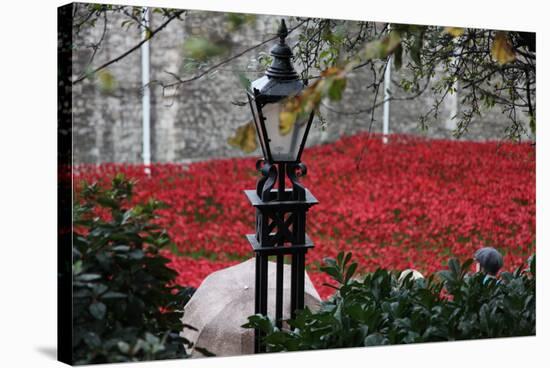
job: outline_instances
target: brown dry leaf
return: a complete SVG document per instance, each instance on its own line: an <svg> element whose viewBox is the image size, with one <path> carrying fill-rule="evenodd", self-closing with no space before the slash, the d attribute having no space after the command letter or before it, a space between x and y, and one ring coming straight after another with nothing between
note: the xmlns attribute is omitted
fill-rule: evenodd
<svg viewBox="0 0 550 368"><path fill-rule="evenodd" d="M380 59L385 58L393 52L401 43L401 38L399 32L395 31L391 31L391 33L380 39L374 40L367 43L364 50L364 58L369 60L374 59Z"/></svg>
<svg viewBox="0 0 550 368"><path fill-rule="evenodd" d="M513 61L516 59L516 55L509 41L507 32L498 31L495 36L492 47L491 52L493 59L497 62L502 65Z"/></svg>
<svg viewBox="0 0 550 368"><path fill-rule="evenodd" d="M256 134L256 130L253 121L251 121L246 124L239 127L233 136L228 139L228 144L232 146L240 149L246 153L250 153L256 150L257 146Z"/></svg>
<svg viewBox="0 0 550 368"><path fill-rule="evenodd" d="M281 134L281 135L285 135L289 133L292 129L296 121L297 116L297 112L293 111L283 110L279 115L279 130Z"/></svg>
<svg viewBox="0 0 550 368"><path fill-rule="evenodd" d="M341 70L343 69L333 66L326 69L321 72L321 76L326 78L327 77L334 76L339 74L343 71Z"/></svg>
<svg viewBox="0 0 550 368"><path fill-rule="evenodd" d="M445 33L449 34L453 37L458 37L464 34L465 31L464 28L458 27L445 27L443 31Z"/></svg>

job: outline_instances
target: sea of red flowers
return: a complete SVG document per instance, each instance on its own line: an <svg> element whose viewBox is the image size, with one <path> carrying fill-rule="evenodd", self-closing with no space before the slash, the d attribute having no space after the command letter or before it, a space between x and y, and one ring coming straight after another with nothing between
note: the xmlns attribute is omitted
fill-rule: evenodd
<svg viewBox="0 0 550 368"><path fill-rule="evenodd" d="M303 182L319 201L308 213L308 233L316 247L308 252L306 261L310 277L323 298L331 294L332 289L321 285L330 279L318 270L324 257L335 257L341 250L352 251L361 271L366 272L381 267L398 270L413 268L427 274L443 269L449 257L468 258L481 246L494 246L504 254L505 270L512 270L524 263L535 250L535 148L530 143L474 142L425 139L407 136L391 136L389 144L383 144L379 137L361 134L305 150L302 159L308 167L308 173ZM166 252L173 262L169 265L179 272L178 283L197 287L209 273L247 259L253 255L244 235L254 231L254 211L242 191L254 188L259 174L255 170L255 158L236 158L205 161L191 164L154 164L147 175L143 166L111 164L78 166L75 170L76 189L82 180L104 182L120 172L137 181L135 201L147 200L152 197L167 204L168 208L160 211L160 224L165 227L179 251L175 254Z"/></svg>

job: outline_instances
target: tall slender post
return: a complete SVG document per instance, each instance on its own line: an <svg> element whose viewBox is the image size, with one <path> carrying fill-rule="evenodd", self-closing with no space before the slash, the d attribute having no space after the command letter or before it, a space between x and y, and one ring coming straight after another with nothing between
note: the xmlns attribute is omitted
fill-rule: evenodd
<svg viewBox="0 0 550 368"><path fill-rule="evenodd" d="M260 300L261 278L261 257L259 253L256 253L255 258L256 263L255 264L255 270L256 268L255 277L255 314L260 314ZM261 337L257 330L255 331L254 338L254 351L259 353L261 345L260 342Z"/></svg>
<svg viewBox="0 0 550 368"><path fill-rule="evenodd" d="M283 312L283 291L284 259L284 255L277 255L277 260L276 267L277 265L276 276L276 311L275 315L276 321L276 325L278 328L282 328Z"/></svg>
<svg viewBox="0 0 550 368"><path fill-rule="evenodd" d="M298 273L297 260L298 262L297 254L293 254L291 257L291 283L290 298L291 318L294 319L296 315L297 301L297 293L296 288L298 277Z"/></svg>
<svg viewBox="0 0 550 368"><path fill-rule="evenodd" d="M304 307L305 280L305 253L301 252L296 254L298 258L297 263L298 272L297 270L296 297L297 301L296 306L296 310L302 310Z"/></svg>
<svg viewBox="0 0 550 368"><path fill-rule="evenodd" d="M267 311L268 307L267 303L268 299L268 256L264 254L260 254L259 257L260 271L259 269L260 277L259 294L260 300L259 305L260 309L259 313L267 317ZM260 343L264 333L260 333L257 337L259 346L258 347L258 352L266 352L266 346Z"/></svg>
<svg viewBox="0 0 550 368"><path fill-rule="evenodd" d="M150 173L151 156L150 113L150 58L149 41L145 41L141 46L142 78L142 87L143 91L142 100L142 155L145 173L149 175ZM148 34L149 20L150 13L149 8L145 7L143 13L142 40L147 40L149 36Z"/></svg>
<svg viewBox="0 0 550 368"><path fill-rule="evenodd" d="M385 145L388 141L389 127L390 114L391 82L391 71L393 58L394 57L390 56L387 63L384 78L384 93L383 126L383 142Z"/></svg>
<svg viewBox="0 0 550 368"><path fill-rule="evenodd" d="M285 190L285 184L286 166L284 163L280 163L278 167L278 175L279 173L278 182L278 200L280 201L284 200Z"/></svg>

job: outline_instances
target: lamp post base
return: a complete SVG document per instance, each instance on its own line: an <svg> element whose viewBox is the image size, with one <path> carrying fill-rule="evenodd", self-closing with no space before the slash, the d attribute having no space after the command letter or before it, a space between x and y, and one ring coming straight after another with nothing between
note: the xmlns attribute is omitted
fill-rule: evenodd
<svg viewBox="0 0 550 368"><path fill-rule="evenodd" d="M247 238L255 254L256 259L255 286L255 313L267 316L268 304L267 296L268 288L268 274L267 270L269 257L275 255L277 262L275 304L275 319L277 327L282 328L283 284L283 268L285 257L291 257L290 304L290 312L291 318L295 318L296 312L304 308L305 256L309 248L313 248L313 243L305 232L305 221L306 213L310 207L318 203L317 199L306 188L304 191L303 200L293 200L293 194L291 190L287 190L279 196L280 200L272 201L263 201L254 189L244 191L250 202L256 209L256 234L248 234ZM254 350L257 353L266 351L266 346L261 341L263 337L261 331L255 330Z"/></svg>

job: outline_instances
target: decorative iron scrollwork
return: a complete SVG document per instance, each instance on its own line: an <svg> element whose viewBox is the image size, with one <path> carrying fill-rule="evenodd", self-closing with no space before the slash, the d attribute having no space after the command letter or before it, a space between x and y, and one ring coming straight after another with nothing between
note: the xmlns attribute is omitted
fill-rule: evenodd
<svg viewBox="0 0 550 368"><path fill-rule="evenodd" d="M256 162L256 168L263 176L257 181L256 191L258 196L262 201L266 202L272 200L272 195L271 190L277 181L278 175L277 167L273 164L271 164L263 159L261 159Z"/></svg>
<svg viewBox="0 0 550 368"><path fill-rule="evenodd" d="M300 201L305 200L306 192L305 188L301 182L300 184L299 178L305 176L307 173L307 168L305 164L300 162L296 163L287 164L287 175L290 180L292 184L292 199Z"/></svg>

